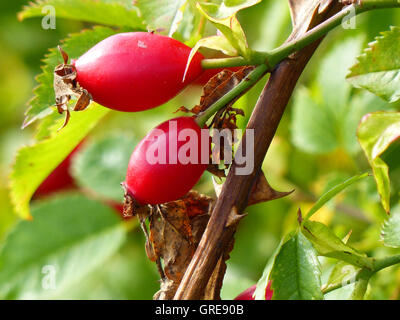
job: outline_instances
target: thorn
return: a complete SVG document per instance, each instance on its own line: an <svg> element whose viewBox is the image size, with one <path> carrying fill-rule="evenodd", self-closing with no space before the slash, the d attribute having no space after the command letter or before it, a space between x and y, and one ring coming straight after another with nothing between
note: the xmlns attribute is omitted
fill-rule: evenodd
<svg viewBox="0 0 400 320"><path fill-rule="evenodd" d="M299 208L297 212L297 220L300 226L302 224L303 220L301 209Z"/></svg>
<svg viewBox="0 0 400 320"><path fill-rule="evenodd" d="M62 49L60 45L57 46L59 47L57 47L62 56L64 63L64 64L68 64L68 62L69 58L67 53Z"/></svg>

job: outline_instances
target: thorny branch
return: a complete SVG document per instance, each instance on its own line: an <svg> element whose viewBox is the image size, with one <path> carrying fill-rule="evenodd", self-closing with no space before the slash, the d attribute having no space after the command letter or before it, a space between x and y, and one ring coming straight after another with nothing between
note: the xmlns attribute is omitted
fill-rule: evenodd
<svg viewBox="0 0 400 320"><path fill-rule="evenodd" d="M185 273L173 299L199 299L203 297L210 278L222 256L232 244L236 228L231 227L230 221L238 222L240 215L248 204L249 195L261 172L261 166L284 112L298 80L307 63L320 43L319 40L280 63L272 73L268 82L259 98L246 129L254 129L254 144L257 148L254 155L254 170L252 174L244 176L234 174L238 165L234 162L222 189L221 193L215 205L205 231L194 255ZM296 18L300 20L297 25L305 24L310 28L314 27L334 14L342 8L342 4L330 1L319 1L312 10L303 10L302 15ZM296 27L288 40L294 39L306 31ZM243 136L241 150L245 150L246 136ZM318 15L317 11L324 5L327 9ZM298 5L303 1L299 0L293 1Z"/></svg>

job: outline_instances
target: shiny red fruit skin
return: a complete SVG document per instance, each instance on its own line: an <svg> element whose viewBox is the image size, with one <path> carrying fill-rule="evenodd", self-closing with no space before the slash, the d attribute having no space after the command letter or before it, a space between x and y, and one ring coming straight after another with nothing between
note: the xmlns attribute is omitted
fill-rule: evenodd
<svg viewBox="0 0 400 320"><path fill-rule="evenodd" d="M76 69L78 83L90 93L94 101L106 107L116 110L128 112L140 111L156 107L171 99L202 73L201 61L204 57L199 53L195 53L183 83L184 73L191 48L176 40L162 35L144 32L128 32L111 36L98 43L73 63Z"/></svg>
<svg viewBox="0 0 400 320"><path fill-rule="evenodd" d="M135 199L141 205L149 204L154 205L177 200L186 194L197 182L206 169L208 164L201 164L201 129L192 117L179 117L167 121L152 129L148 134L137 146L133 152L128 167L125 185L128 191ZM176 163L170 162L170 141L175 142L177 147L176 151L179 153L180 148L189 142L191 146L194 140L177 141L178 134L185 129L191 129L196 133L197 141L197 153L198 157L195 163L191 163L183 164L178 157ZM146 160L146 153L149 149L154 150L158 147L166 152L166 163L162 164L159 163L151 164ZM171 134L170 125L171 121L175 121L176 127L176 136ZM161 129L163 133L163 138L154 139L154 132ZM209 143L209 136L207 136L207 143Z"/></svg>
<svg viewBox="0 0 400 320"><path fill-rule="evenodd" d="M38 198L50 195L54 193L75 188L76 186L73 178L70 173L71 161L74 155L78 151L82 144L79 144L53 171L41 184L37 189L34 194L33 198Z"/></svg>
<svg viewBox="0 0 400 320"><path fill-rule="evenodd" d="M233 300L254 300L254 298L253 296L256 289L256 285L254 285L252 286L241 293ZM265 291L265 300L271 300L272 298L273 292L271 288L271 281L269 281Z"/></svg>

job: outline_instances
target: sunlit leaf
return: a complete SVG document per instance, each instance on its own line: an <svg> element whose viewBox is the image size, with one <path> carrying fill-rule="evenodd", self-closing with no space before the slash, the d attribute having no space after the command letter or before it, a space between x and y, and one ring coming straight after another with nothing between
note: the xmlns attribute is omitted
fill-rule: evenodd
<svg viewBox="0 0 400 320"><path fill-rule="evenodd" d="M325 256L338 259L349 263L356 266L364 267L366 262L365 256L361 254L346 244L331 231L328 227L323 224L319 222L311 221L307 220L302 223L302 232L313 245L317 251L319 255Z"/></svg>
<svg viewBox="0 0 400 320"><path fill-rule="evenodd" d="M18 15L19 20L35 17L45 16L52 13L54 9L55 18L64 18L84 21L107 25L114 26L124 26L134 28L145 29L142 20L139 16L138 9L133 6L133 1L129 0L119 0L115 1L105 0L36 0L23 8L23 9Z"/></svg>
<svg viewBox="0 0 400 320"><path fill-rule="evenodd" d="M374 176L384 209L388 212L390 211L390 187L389 168L382 158L384 153L393 143L399 139L400 135L400 113L394 112L377 112L369 114L363 118L358 130L358 138L361 146L373 170Z"/></svg>
<svg viewBox="0 0 400 320"><path fill-rule="evenodd" d="M61 127L62 123L62 119L53 126L52 136L33 145L24 147L18 151L11 175L11 198L17 214L24 218L29 218L29 202L36 189L41 183L76 146L97 124L110 110L93 103L87 110L73 113L69 125L57 133L57 129Z"/></svg>

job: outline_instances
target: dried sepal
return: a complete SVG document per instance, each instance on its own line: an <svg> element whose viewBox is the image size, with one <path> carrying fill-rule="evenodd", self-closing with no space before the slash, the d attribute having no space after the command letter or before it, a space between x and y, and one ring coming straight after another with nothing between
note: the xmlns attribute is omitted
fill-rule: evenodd
<svg viewBox="0 0 400 320"><path fill-rule="evenodd" d="M70 112L68 104L73 95L78 99L73 108L73 111L80 111L86 109L92 98L88 91L80 86L76 79L77 74L74 65L68 63L69 58L67 53L59 46L57 46L63 59L63 63L55 67L54 74L54 80L53 84L55 93L55 99L57 110L60 114L66 114L64 123L60 130L68 124L70 117Z"/></svg>

